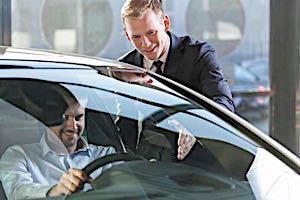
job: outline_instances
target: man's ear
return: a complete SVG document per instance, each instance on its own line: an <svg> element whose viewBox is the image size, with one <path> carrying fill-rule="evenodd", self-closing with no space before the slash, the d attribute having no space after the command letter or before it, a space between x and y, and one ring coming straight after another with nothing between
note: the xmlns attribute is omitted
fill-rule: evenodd
<svg viewBox="0 0 300 200"><path fill-rule="evenodd" d="M170 30L170 20L168 16L164 16L164 20L163 20L165 28L165 30L166 32Z"/></svg>
<svg viewBox="0 0 300 200"><path fill-rule="evenodd" d="M130 41L131 41L131 40L125 28L123 28L124 31L127 39Z"/></svg>

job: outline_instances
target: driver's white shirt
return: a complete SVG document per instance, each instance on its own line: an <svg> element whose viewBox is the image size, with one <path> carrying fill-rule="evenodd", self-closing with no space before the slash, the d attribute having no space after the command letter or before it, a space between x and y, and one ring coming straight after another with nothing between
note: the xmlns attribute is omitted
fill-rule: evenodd
<svg viewBox="0 0 300 200"><path fill-rule="evenodd" d="M71 168L76 168L81 169L97 158L116 152L113 147L109 147L97 146L89 144L81 137L80 141L84 144L82 148L69 155L65 149L66 148L61 148L59 143L55 144L54 140L61 141L56 137L48 137L55 134L44 134L39 143L18 145L13 146L8 148L1 158L0 163L0 179L6 194L9 200L13 199L38 198L45 197L48 190L56 184L57 184L60 178L64 172ZM113 166L109 164L91 174L91 177L94 178L101 174L102 171ZM89 186L86 184L84 190L88 190Z"/></svg>

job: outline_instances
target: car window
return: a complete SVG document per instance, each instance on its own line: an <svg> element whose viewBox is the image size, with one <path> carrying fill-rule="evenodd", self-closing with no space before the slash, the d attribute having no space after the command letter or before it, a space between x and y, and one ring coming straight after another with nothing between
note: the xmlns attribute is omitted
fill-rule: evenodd
<svg viewBox="0 0 300 200"><path fill-rule="evenodd" d="M169 199L173 197L191 199L208 197L213 194L222 196L225 200L244 196L248 199L254 199L253 191L256 187L250 184L249 179L259 182L257 173L253 173L253 165L257 162L262 163L264 159L257 161L257 155L261 147L237 129L220 118L199 104L176 92L172 88L165 86L161 87L162 83L150 76L151 81L123 81L118 77L107 74L87 72L91 82L84 80L84 72L80 72L81 76L77 79L59 81L58 76L45 80L33 78L18 78L0 79L0 105L1 109L0 118L1 150L2 160L7 158L4 152L14 145L19 145L25 149L32 144L42 144L43 136L52 141L58 140L56 135L49 131L50 127L64 122L68 108L69 98L74 99L79 105L85 109L85 125L83 135L89 145L108 147L114 148L110 155L117 155L109 161L102 159L101 170L92 173L95 182L87 186L85 195L92 195L96 192L102 195L106 194L113 198L119 198L115 191L125 187L126 191L123 195L131 199L154 195ZM182 160L178 158L179 140L183 134L188 139L195 138L195 142ZM132 160L127 157L122 164L108 165L120 161L118 154L133 154L136 158ZM56 183L54 177L59 175L55 174L51 179L52 184ZM86 164L82 163L76 167L83 168ZM55 74L50 69L50 74ZM145 193L141 193L141 187ZM33 170L42 170L38 168Z"/></svg>
<svg viewBox="0 0 300 200"><path fill-rule="evenodd" d="M0 128L1 136L1 142L0 149L1 155L9 146L17 144L24 144L28 143L39 142L41 135L41 129L43 128L43 124L27 113L15 106L0 98L0 105L1 109L0 118L1 124Z"/></svg>

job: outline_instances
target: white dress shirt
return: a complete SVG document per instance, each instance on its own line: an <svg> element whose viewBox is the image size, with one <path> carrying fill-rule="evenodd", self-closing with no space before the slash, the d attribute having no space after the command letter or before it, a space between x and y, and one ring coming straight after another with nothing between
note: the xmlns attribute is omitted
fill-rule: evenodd
<svg viewBox="0 0 300 200"><path fill-rule="evenodd" d="M9 200L32 198L38 198L45 197L50 188L57 184L60 178L64 172L71 168L76 168L81 169L97 158L116 152L113 147L109 147L97 146L89 144L81 137L80 140L84 147L70 154L67 152L59 138L58 138L52 133L47 133L42 136L40 143L17 145L8 148L1 158L0 163L0 179L6 194ZM103 170L110 168L113 164L109 164L97 170L90 175L94 178L101 174ZM84 190L90 189L90 184L85 184Z"/></svg>
<svg viewBox="0 0 300 200"><path fill-rule="evenodd" d="M161 67L162 72L164 72L165 65L167 58L169 50L170 43L170 39L168 36L167 49L164 53L158 60L162 61L163 63ZM154 61L157 61L155 60L150 60L145 57L143 57L143 67L146 69L151 69L152 66Z"/></svg>

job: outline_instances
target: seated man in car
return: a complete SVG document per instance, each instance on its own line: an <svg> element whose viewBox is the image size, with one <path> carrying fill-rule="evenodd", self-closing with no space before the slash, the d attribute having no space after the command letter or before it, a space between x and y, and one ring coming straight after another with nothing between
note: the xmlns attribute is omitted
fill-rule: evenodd
<svg viewBox="0 0 300 200"><path fill-rule="evenodd" d="M75 98L71 93L61 86L57 87L49 84L48 87L42 87L38 85L24 87L23 91L27 99L31 101L29 108L23 108L28 113L34 116L46 125L47 129L43 135L39 143L16 145L8 148L1 158L0 163L0 179L8 199L14 199L37 198L48 196L68 195L81 189L85 191L89 189L91 185L83 183L90 183L92 178L96 178L103 171L118 163L109 164L97 170L88 177L81 169L91 162L100 157L115 153L115 148L88 144L82 136L86 126L85 121L86 113L85 108L86 102L86 98ZM178 153L179 158L183 158L189 150L181 149ZM186 140L179 141L180 146L184 146Z"/></svg>
<svg viewBox="0 0 300 200"><path fill-rule="evenodd" d="M41 116L40 120L48 126L39 143L16 145L8 148L1 158L0 163L0 179L8 199L15 199L36 198L48 196L68 195L81 189L85 190L89 189L90 184L85 184L83 189L83 184L89 182L100 174L104 170L111 167L114 164L109 164L91 174L91 177L87 177L84 172L80 170L95 159L116 152L113 147L96 146L87 143L82 136L85 126L85 109L82 104L65 91L58 91L62 88L55 88L55 90L49 90L47 96L43 99L44 110L48 115L47 117ZM64 95L58 95L58 93L64 93ZM60 99L63 98L63 102L59 102ZM56 102L54 107L53 102Z"/></svg>

